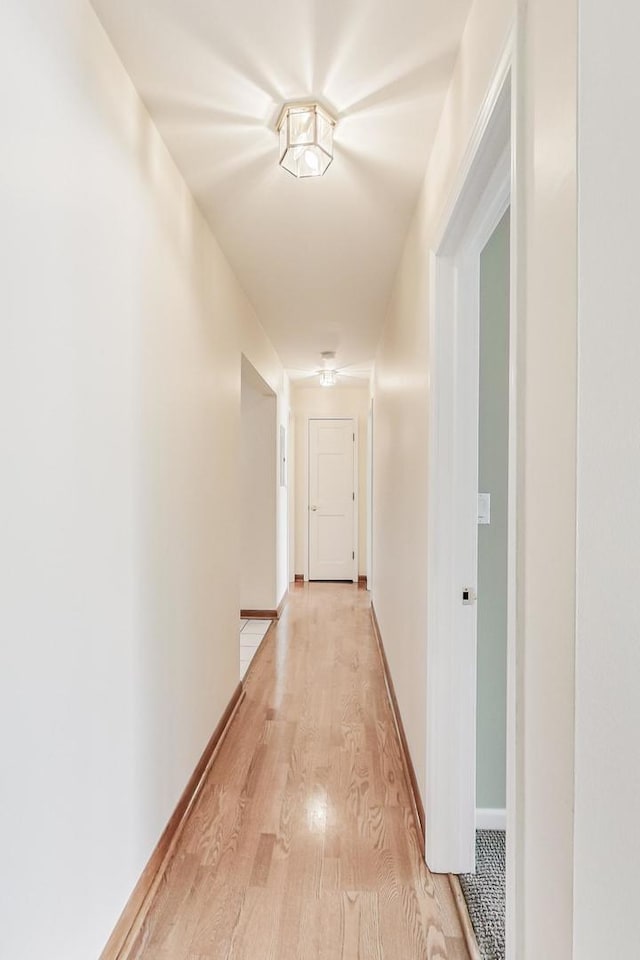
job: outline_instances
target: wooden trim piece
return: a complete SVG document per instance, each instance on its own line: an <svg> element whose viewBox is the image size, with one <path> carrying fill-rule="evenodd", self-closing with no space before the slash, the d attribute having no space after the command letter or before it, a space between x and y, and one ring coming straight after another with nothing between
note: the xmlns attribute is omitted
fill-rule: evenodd
<svg viewBox="0 0 640 960"><path fill-rule="evenodd" d="M409 791L412 798L418 826L421 835L422 851L425 852L425 813L416 775L407 740L405 731L385 650L379 625L373 603L371 603L371 617L382 664L390 704L402 749L403 765Z"/></svg>
<svg viewBox="0 0 640 960"><path fill-rule="evenodd" d="M283 595L277 609L241 609L240 614L241 619L268 619L275 620L279 619L288 601L288 588Z"/></svg>
<svg viewBox="0 0 640 960"><path fill-rule="evenodd" d="M365 575L359 575L358 578L358 584L366 589L367 587L367 576Z"/></svg>
<svg viewBox="0 0 640 960"><path fill-rule="evenodd" d="M304 574L295 574L294 577L294 582L298 583L299 582L304 582Z"/></svg>
<svg viewBox="0 0 640 960"><path fill-rule="evenodd" d="M210 768L244 697L243 686L241 682L236 688L225 710L191 776L179 801L144 869L109 939L98 960L127 960L160 883L169 865L178 839L188 816L201 790Z"/></svg>
<svg viewBox="0 0 640 960"><path fill-rule="evenodd" d="M482 960L475 932L470 917L467 905L458 876L454 874L449 874L448 876L458 917L461 925L470 960Z"/></svg>

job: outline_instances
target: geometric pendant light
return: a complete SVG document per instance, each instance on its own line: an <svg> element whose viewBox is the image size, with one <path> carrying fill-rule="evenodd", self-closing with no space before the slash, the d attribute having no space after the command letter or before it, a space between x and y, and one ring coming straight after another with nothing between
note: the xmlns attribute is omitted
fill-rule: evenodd
<svg viewBox="0 0 640 960"><path fill-rule="evenodd" d="M318 103L285 104L280 115L277 126L280 139L279 163L286 170L297 178L316 177L323 175L333 160L333 131L336 122Z"/></svg>

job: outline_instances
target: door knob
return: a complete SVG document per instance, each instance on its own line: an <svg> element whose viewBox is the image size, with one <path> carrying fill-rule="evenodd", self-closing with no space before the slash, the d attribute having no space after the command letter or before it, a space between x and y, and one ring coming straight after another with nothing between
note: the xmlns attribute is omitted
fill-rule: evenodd
<svg viewBox="0 0 640 960"><path fill-rule="evenodd" d="M311 505L310 509L315 512L316 510L317 512L317 506L315 505Z"/></svg>

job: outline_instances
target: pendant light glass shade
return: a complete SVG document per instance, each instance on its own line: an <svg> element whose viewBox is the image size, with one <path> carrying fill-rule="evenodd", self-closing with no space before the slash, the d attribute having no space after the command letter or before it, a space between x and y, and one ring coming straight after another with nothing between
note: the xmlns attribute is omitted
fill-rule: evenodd
<svg viewBox="0 0 640 960"><path fill-rule="evenodd" d="M292 104L284 107L278 122L278 129L280 140L279 164L297 178L323 176L333 158L333 129L336 122L317 104Z"/></svg>

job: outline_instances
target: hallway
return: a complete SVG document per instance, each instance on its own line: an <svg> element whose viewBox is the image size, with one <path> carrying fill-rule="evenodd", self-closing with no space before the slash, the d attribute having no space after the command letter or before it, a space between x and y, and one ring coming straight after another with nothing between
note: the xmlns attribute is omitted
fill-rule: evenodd
<svg viewBox="0 0 640 960"><path fill-rule="evenodd" d="M330 960L465 960L467 956L447 877L431 877L420 854L414 820L370 618L369 593L348 584L313 583L293 588L283 618L270 630L246 677L246 695L207 777L204 788L178 842L176 854L129 958L136 960L303 960L314 957Z"/></svg>
<svg viewBox="0 0 640 960"><path fill-rule="evenodd" d="M0 509L0 804L3 816L0 960L415 960L469 960L456 909L462 895L449 876L474 870L475 830L505 830L504 854L486 857L505 887L505 960L595 960L640 957L636 915L640 780L640 497L640 274L636 261L640 197L639 2L584 0L275 0L5 0L0 11L2 294ZM500 276L482 265L507 203ZM306 581L321 561L369 588ZM238 630L242 612L270 621L288 598L282 618L264 634ZM375 609L390 672L387 686L368 604ZM352 421L342 427L320 448L318 421ZM411 790L428 825L424 857ZM476 549L499 544L499 565Z"/></svg>

